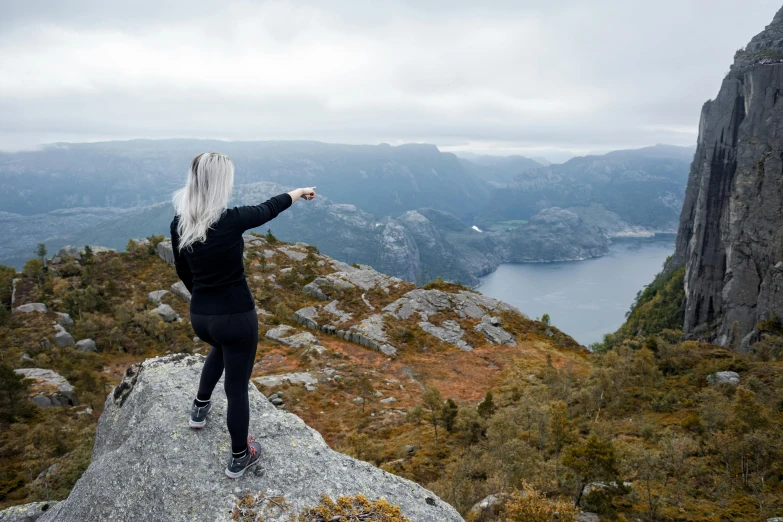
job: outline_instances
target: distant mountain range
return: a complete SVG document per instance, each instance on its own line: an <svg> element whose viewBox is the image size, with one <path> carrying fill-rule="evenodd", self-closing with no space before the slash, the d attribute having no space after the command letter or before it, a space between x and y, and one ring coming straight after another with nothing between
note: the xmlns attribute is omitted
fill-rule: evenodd
<svg viewBox="0 0 783 522"><path fill-rule="evenodd" d="M692 149L664 146L573 159L562 165L546 166L523 156L458 158L431 145L375 146L334 145L315 142L225 142L210 140L137 140L88 144L55 144L38 151L0 154L0 236L0 262L18 266L31 256L36 244L44 241L51 251L65 245L97 244L122 249L129 238L167 233L172 214L170 194L184 183L188 162L198 151L217 150L230 155L237 168L234 204L253 204L296 186L316 185L321 196L313 202L299 204L268 225L281 239L315 244L326 254L350 263L367 264L410 281L423 283L438 277L475 285L478 277L495 269L501 262L534 262L582 259L605 254L611 236L650 234L652 230L674 229L670 215L678 216Z"/></svg>
<svg viewBox="0 0 783 522"><path fill-rule="evenodd" d="M657 145L641 149L616 151L599 156L578 157L564 163L520 171L507 185L493 189L489 202L475 220L478 225L488 227L498 223L526 220L546 208L557 207L570 209L591 224L600 228L608 236L637 235L641 232L676 232L688 177L688 170L695 148Z"/></svg>

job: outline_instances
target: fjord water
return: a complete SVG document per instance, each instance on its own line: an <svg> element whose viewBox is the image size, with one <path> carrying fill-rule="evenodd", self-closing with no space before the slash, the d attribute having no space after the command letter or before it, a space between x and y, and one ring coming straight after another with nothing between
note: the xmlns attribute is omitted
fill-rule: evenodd
<svg viewBox="0 0 783 522"><path fill-rule="evenodd" d="M674 252L675 235L658 235L653 238L639 239L617 239L613 241L606 256L582 261L547 263L509 263L500 265L496 271L482 278L478 290L484 294L504 301L515 306L532 318L538 318L548 312L552 324L584 345L602 340L604 334L613 332L621 326L637 293L650 283L662 267L665 259Z"/></svg>

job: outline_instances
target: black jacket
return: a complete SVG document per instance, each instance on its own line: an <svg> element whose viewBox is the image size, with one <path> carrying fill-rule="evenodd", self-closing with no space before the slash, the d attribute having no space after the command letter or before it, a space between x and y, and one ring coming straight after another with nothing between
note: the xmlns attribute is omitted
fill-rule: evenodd
<svg viewBox="0 0 783 522"><path fill-rule="evenodd" d="M279 213L291 206L293 200L289 194L285 193L274 197L259 205L235 207L226 210L219 220L208 230L206 240L179 251L179 239L177 228L179 216L175 216L171 224L170 229L176 270L178 275L192 295L190 312L200 314L224 314L244 312L251 310L256 306L245 278L243 260L244 242L242 236L245 231L260 226L276 217Z"/></svg>

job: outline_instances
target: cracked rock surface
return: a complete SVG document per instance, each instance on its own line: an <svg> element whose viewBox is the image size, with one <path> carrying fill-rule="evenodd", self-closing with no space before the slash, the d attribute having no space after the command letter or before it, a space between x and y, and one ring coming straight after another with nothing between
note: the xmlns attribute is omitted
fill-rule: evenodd
<svg viewBox="0 0 783 522"><path fill-rule="evenodd" d="M94 520L230 521L229 511L244 494L284 495L297 513L304 507L317 505L322 494L333 496L363 494L371 499L384 498L400 507L405 516L418 522L446 522L463 520L453 508L419 485L332 450L325 443L322 437L295 415L278 410L250 384L250 433L256 436L262 447L262 463L237 481L227 480L223 472L231 448L225 422L226 401L222 385L218 384L213 395L213 407L204 430L191 430L186 423L190 405L197 388L203 357L178 354L150 359L131 368L118 393L110 393L98 425L91 463L66 500L55 505L37 520L64 522ZM287 514L278 520L289 520Z"/></svg>

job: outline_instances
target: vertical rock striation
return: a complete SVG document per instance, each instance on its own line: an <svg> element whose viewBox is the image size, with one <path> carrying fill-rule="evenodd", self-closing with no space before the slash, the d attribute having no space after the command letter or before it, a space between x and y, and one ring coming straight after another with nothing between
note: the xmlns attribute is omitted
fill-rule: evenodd
<svg viewBox="0 0 783 522"><path fill-rule="evenodd" d="M783 64L777 61L783 57L783 8L770 25L752 39L746 48L738 52L716 98L704 104L701 115L697 149L691 169L680 221L676 250L668 268L686 265L685 282L686 303L683 330L687 337L705 339L727 347L746 348L754 336L755 325L773 314L783 317L783 249L783 101Z"/></svg>

